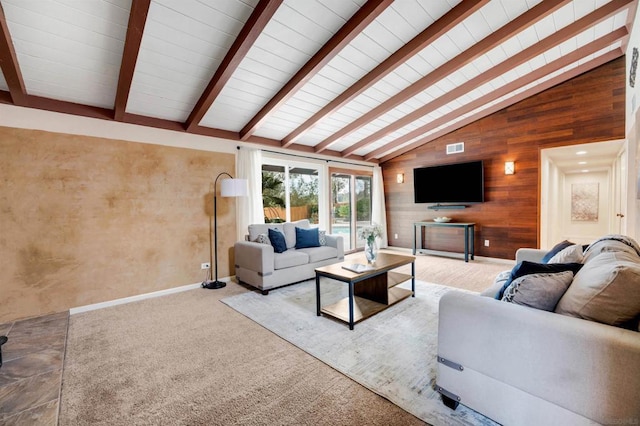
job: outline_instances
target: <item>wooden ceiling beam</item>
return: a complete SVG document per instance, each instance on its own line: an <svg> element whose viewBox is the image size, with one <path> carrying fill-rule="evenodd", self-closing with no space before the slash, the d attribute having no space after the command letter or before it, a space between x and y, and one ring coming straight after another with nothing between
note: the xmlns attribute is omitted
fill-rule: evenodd
<svg viewBox="0 0 640 426"><path fill-rule="evenodd" d="M362 78L325 106L293 131L282 140L282 147L287 147L296 141L304 134L324 118L331 114L380 80L461 22L486 4L490 0L464 0L382 62Z"/></svg>
<svg viewBox="0 0 640 426"><path fill-rule="evenodd" d="M113 110L64 101L29 95L27 99L30 108L72 115L99 119L109 121L114 121ZM246 141L241 141L237 132L198 126L190 134L226 139L231 143L243 142L271 148L281 148L279 140L253 136ZM136 125L185 133L183 123L174 121L138 115L125 112L121 122ZM315 154L312 146L294 144L288 149L305 154ZM15 106L9 92L0 90L0 104L6 104ZM336 159L342 159L341 152L328 150L322 154ZM353 160L364 161L362 156L351 156ZM369 162L377 163L375 159Z"/></svg>
<svg viewBox="0 0 640 426"><path fill-rule="evenodd" d="M352 133L433 85L450 74L460 69L482 55L493 49L520 32L538 22L571 1L569 0L548 0L540 3L489 35L463 52L390 98L316 145L316 152L321 152L342 138Z"/></svg>
<svg viewBox="0 0 640 426"><path fill-rule="evenodd" d="M27 106L27 94L23 78L21 73L16 54L8 27L2 6L0 3L0 68L7 84L12 101L16 105Z"/></svg>
<svg viewBox="0 0 640 426"><path fill-rule="evenodd" d="M637 12L638 2L635 1L629 6L625 25L626 25L628 31L631 33L633 27L633 23ZM621 46L622 50L626 52L628 46L629 38L625 39L625 43Z"/></svg>
<svg viewBox="0 0 640 426"><path fill-rule="evenodd" d="M366 137L342 151L343 155L347 156L404 127L426 116L441 107L492 80L512 70L526 62L555 47L615 14L622 8L627 6L616 7L610 3L613 7L602 7L567 26L555 33L502 62L437 98L390 124ZM609 34L608 39L612 40L609 44L624 37L628 33L626 27L621 27L619 30ZM410 133L415 134L415 130Z"/></svg>
<svg viewBox="0 0 640 426"><path fill-rule="evenodd" d="M121 122L124 118L132 82L146 22L151 0L133 0L131 7L122 58L115 100L114 105L114 119Z"/></svg>
<svg viewBox="0 0 640 426"><path fill-rule="evenodd" d="M517 103L529 97L533 96L579 75L592 70L606 63L623 56L624 52L620 49L615 49L569 71L544 82L506 100L470 116L435 133L392 152L379 159L380 163L383 163L415 149L425 144L465 126L471 123Z"/></svg>
<svg viewBox="0 0 640 426"><path fill-rule="evenodd" d="M196 126L190 133L211 137L229 139L229 142L244 142L271 148L281 149L280 142L279 140L255 136L250 137L245 141L240 140L239 132L212 128L201 126ZM287 149L306 154L314 154L314 149L312 146L297 144L293 144ZM338 159L342 159L340 152L332 150L328 150L323 153L324 155ZM363 161L363 157L359 156L352 156L351 159L361 161ZM379 162L376 159L369 161L373 163ZM287 150L282 151L286 152Z"/></svg>
<svg viewBox="0 0 640 426"><path fill-rule="evenodd" d="M113 120L113 111L110 109L93 106L54 99L31 95L27 95L27 101L28 107L38 109L61 113L86 117Z"/></svg>
<svg viewBox="0 0 640 426"><path fill-rule="evenodd" d="M347 45L355 38L389 6L393 3L393 0L368 0L341 28L281 89L248 123L240 132L240 139L246 140L282 105L288 101L294 94L328 63Z"/></svg>
<svg viewBox="0 0 640 426"><path fill-rule="evenodd" d="M11 93L7 91L1 90L0 91L0 103L4 104L8 104L13 105L14 103L11 96Z"/></svg>
<svg viewBox="0 0 640 426"><path fill-rule="evenodd" d="M184 124L185 129L189 132L196 128L213 103L264 29L281 4L283 0L260 0L260 1L245 24L212 78Z"/></svg>
<svg viewBox="0 0 640 426"><path fill-rule="evenodd" d="M456 118L473 111L486 104L496 101L502 97L536 81L544 76L557 71L605 48L620 40L628 38L628 30L624 26L613 33L608 34L540 68L509 83L504 86L434 120L365 155L366 159L376 158L439 127Z"/></svg>

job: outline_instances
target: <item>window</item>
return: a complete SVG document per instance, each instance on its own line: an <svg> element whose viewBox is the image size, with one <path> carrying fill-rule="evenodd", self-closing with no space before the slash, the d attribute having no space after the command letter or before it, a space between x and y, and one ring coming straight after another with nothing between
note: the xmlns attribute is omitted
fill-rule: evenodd
<svg viewBox="0 0 640 426"><path fill-rule="evenodd" d="M273 223L308 219L313 224L319 224L319 172L318 167L311 165L304 165L300 166L290 165L262 164L262 182L265 223Z"/></svg>

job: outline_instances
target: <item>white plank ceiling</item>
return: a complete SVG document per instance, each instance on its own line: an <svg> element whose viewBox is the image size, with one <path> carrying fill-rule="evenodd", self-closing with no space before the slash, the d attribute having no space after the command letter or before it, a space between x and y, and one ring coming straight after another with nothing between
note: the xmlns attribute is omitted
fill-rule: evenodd
<svg viewBox="0 0 640 426"><path fill-rule="evenodd" d="M0 0L0 102L202 134L307 153L383 162L464 125L623 55L627 44L638 0L283 0Z"/></svg>

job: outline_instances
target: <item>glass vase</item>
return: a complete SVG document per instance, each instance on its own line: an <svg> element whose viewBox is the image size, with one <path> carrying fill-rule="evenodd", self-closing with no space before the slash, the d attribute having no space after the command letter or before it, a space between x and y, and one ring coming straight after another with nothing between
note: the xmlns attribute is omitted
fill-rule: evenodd
<svg viewBox="0 0 640 426"><path fill-rule="evenodd" d="M373 239L367 239L365 243L365 256L369 264L374 264L376 260L378 251L377 244L375 238Z"/></svg>

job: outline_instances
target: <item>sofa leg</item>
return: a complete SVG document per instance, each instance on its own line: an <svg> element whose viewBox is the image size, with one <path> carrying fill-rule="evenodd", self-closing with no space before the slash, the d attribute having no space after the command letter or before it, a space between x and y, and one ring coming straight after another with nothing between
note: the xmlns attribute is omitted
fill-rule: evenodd
<svg viewBox="0 0 640 426"><path fill-rule="evenodd" d="M269 294L269 290L261 290L262 295L266 295L265 296Z"/></svg>
<svg viewBox="0 0 640 426"><path fill-rule="evenodd" d="M453 410L456 410L459 404L459 402L443 394L441 395L444 405Z"/></svg>

